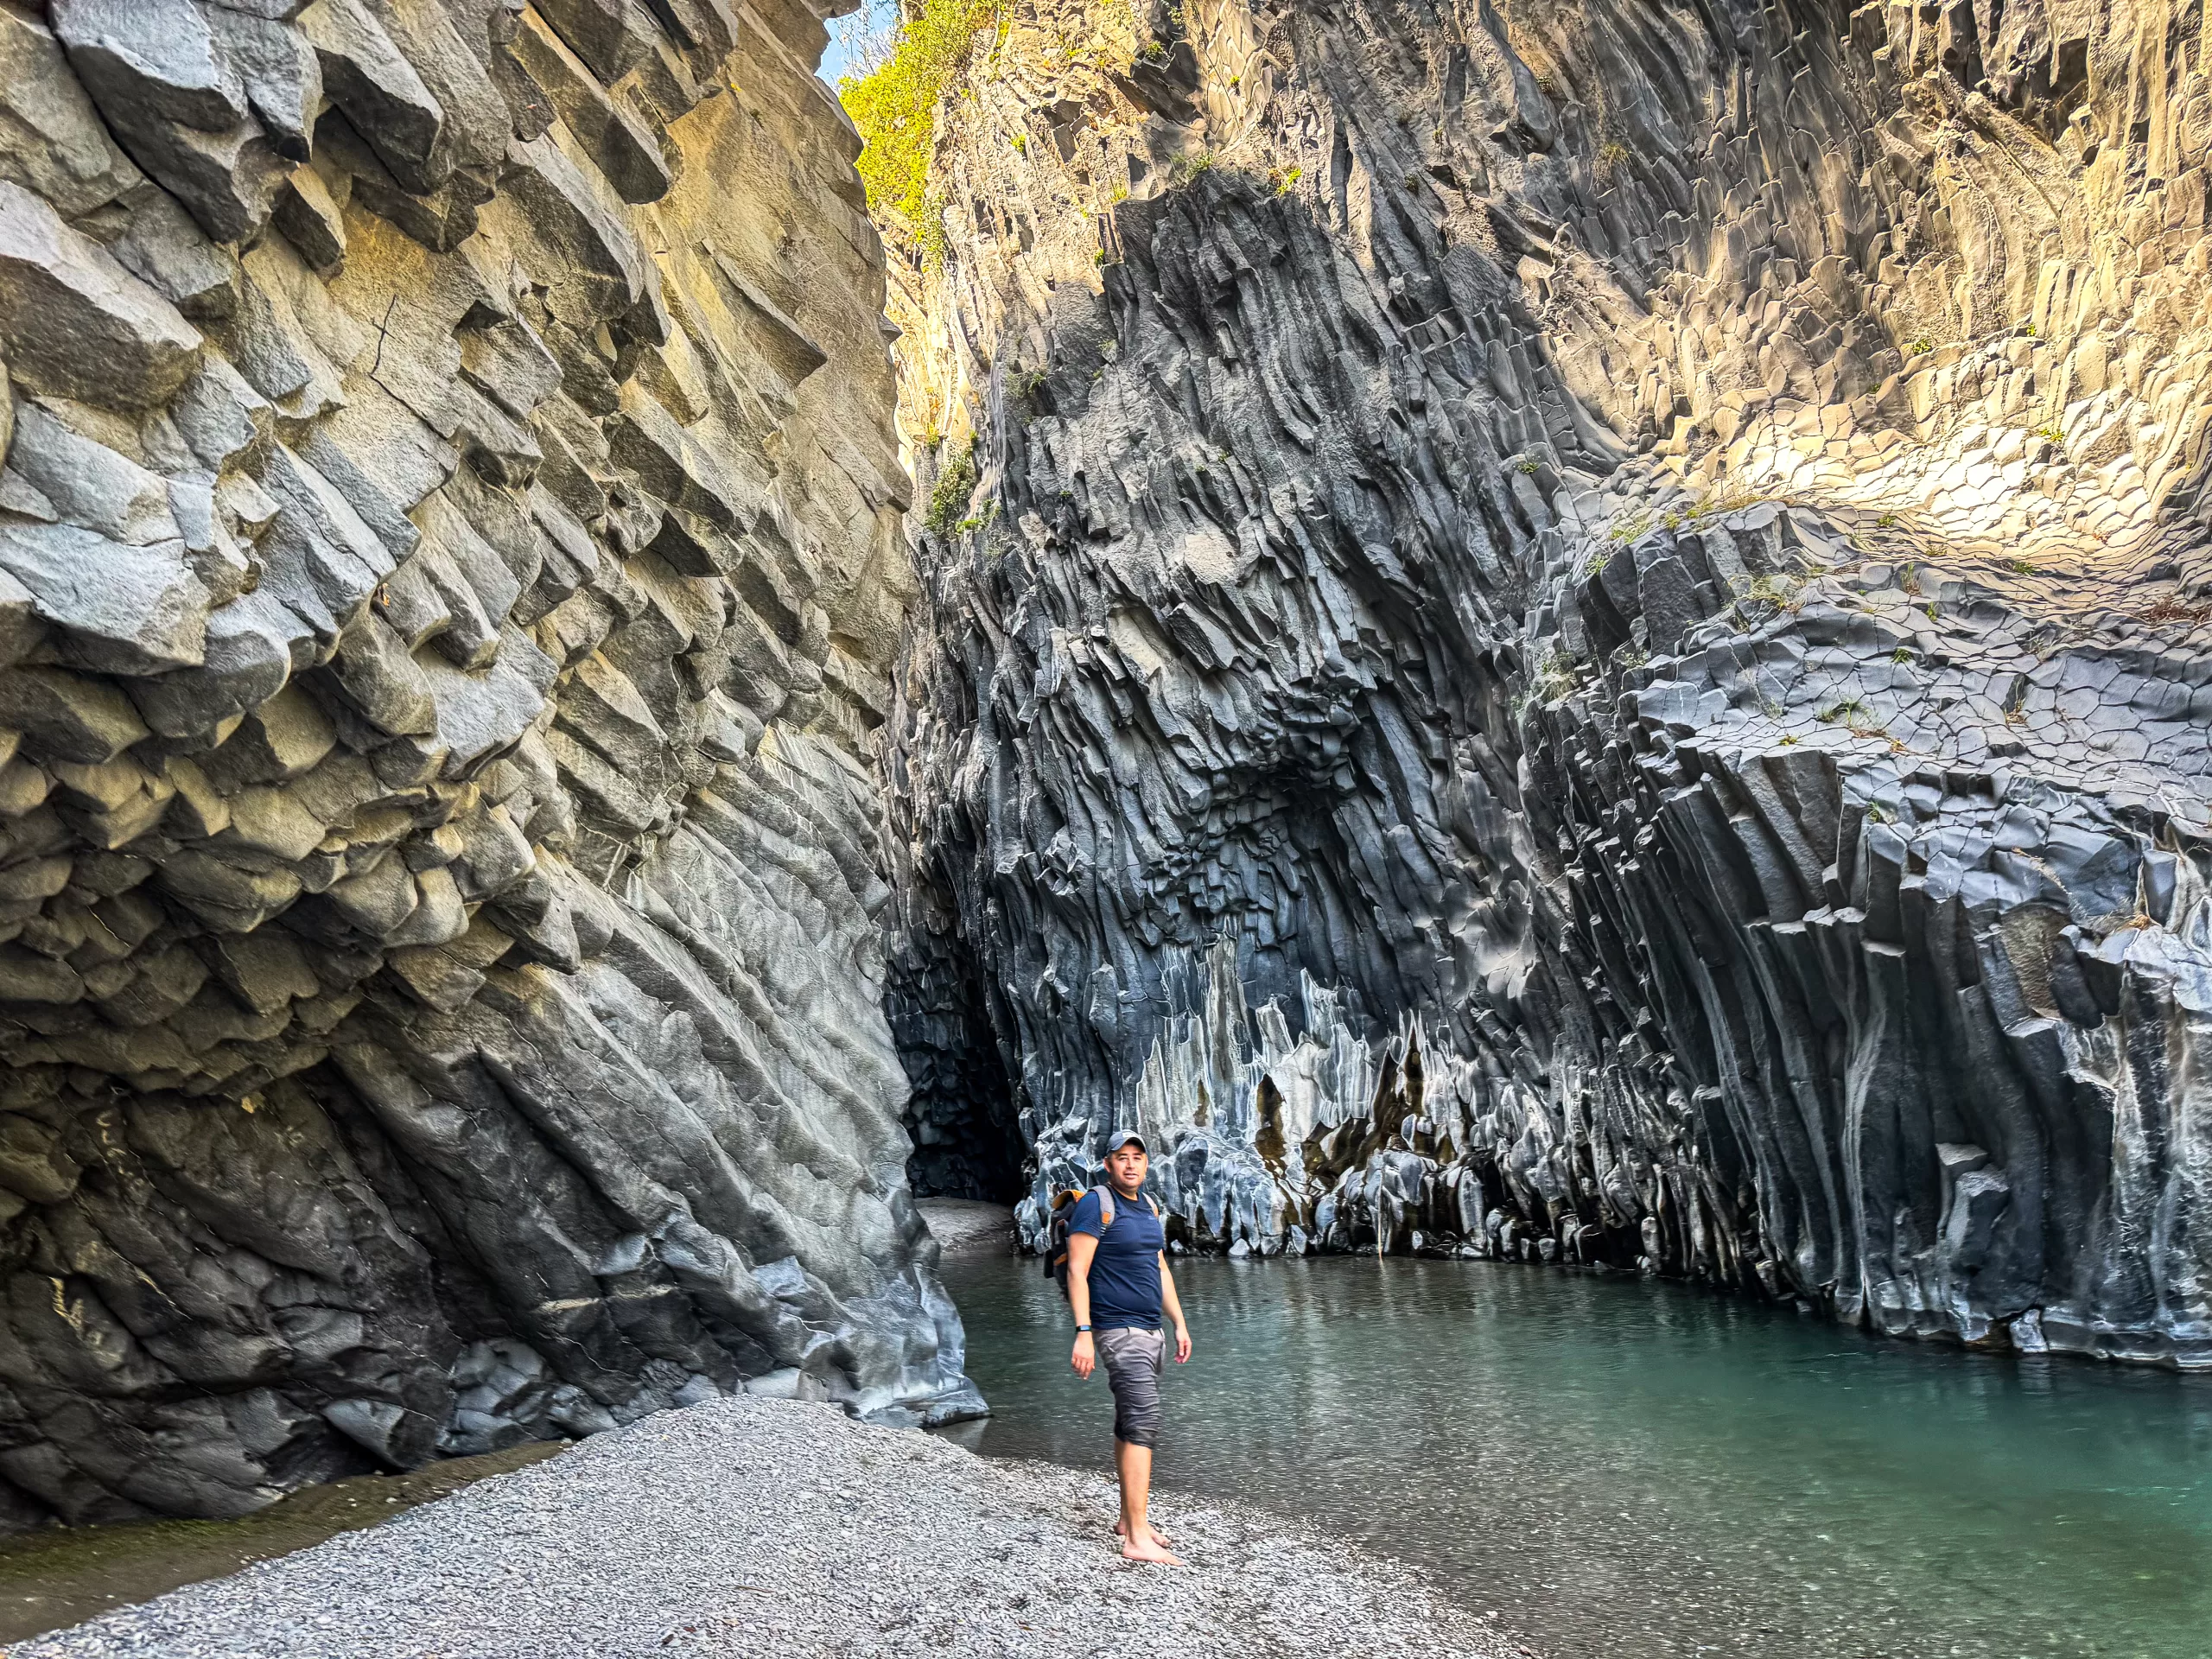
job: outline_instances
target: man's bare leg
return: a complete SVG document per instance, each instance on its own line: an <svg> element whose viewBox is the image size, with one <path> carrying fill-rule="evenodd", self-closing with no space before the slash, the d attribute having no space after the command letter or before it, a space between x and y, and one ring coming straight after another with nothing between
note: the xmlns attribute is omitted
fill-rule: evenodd
<svg viewBox="0 0 2212 1659"><path fill-rule="evenodd" d="M1122 1552L1125 1559L1181 1566L1181 1561L1168 1550L1163 1539L1149 1526L1147 1514L1153 1456L1151 1447L1116 1440L1117 1470L1122 1494L1122 1516L1116 1529L1123 1541Z"/></svg>
<svg viewBox="0 0 2212 1659"><path fill-rule="evenodd" d="M1126 1541L1131 1534L1128 1518L1133 1485L1135 1494L1134 1506L1142 1525L1139 1534L1166 1548L1172 1542L1148 1518L1148 1493L1152 1454L1150 1448L1116 1440L1117 1469L1122 1496L1122 1513L1117 1516L1114 1533Z"/></svg>

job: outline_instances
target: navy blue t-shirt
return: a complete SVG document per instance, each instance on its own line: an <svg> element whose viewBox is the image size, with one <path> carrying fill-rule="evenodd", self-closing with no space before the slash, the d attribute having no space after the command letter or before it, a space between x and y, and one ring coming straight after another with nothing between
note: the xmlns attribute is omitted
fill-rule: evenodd
<svg viewBox="0 0 2212 1659"><path fill-rule="evenodd" d="M1086 1234L1101 1239L1088 1274L1091 1323L1096 1331L1126 1328L1154 1329L1162 1325L1162 1301L1159 1258L1165 1243L1164 1230L1146 1197L1129 1201L1115 1193L1113 1224L1101 1230L1101 1189L1093 1188L1077 1202L1070 1224L1070 1234Z"/></svg>

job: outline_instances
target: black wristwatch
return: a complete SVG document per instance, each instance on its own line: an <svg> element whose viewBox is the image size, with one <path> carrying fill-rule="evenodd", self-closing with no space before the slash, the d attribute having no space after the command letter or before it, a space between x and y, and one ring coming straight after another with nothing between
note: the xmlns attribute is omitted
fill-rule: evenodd
<svg viewBox="0 0 2212 1659"><path fill-rule="evenodd" d="M1092 1326L1088 1324L1079 1324L1076 1328L1078 1334L1091 1332Z"/></svg>

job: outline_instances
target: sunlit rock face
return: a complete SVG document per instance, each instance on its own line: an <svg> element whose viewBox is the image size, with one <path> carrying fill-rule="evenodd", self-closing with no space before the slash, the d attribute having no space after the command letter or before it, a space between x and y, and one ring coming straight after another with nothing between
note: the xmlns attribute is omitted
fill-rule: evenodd
<svg viewBox="0 0 2212 1659"><path fill-rule="evenodd" d="M2207 368L2212 366L2203 179L2212 112L2194 12L1802 6L1688 11L1605 0L1464 9L1190 2L1174 10L1037 3L980 44L941 122L931 186L944 251L893 264L906 438L938 493L972 433L978 484L924 537L922 617L897 680L888 775L907 944L893 956L893 995L939 1011L929 1051L1002 1065L1038 1195L1082 1175L1109 1122L1146 1127L1184 1240L1218 1249L1443 1249L1675 1271L1802 1299L1893 1333L2212 1364L2204 1050L2212 994L2208 868ZM917 1127L955 1125L971 1104L918 1089Z"/></svg>
<svg viewBox="0 0 2212 1659"><path fill-rule="evenodd" d="M740 1386L829 1396L898 1421L972 1412L959 1334L905 1184L904 1081L885 1023L871 738L910 594L879 251L851 166L858 142L810 69L825 36L805 7L395 0L259 4L54 0L0 11L0 342L13 397L0 411L0 1524L245 1511L304 1481L594 1428Z"/></svg>

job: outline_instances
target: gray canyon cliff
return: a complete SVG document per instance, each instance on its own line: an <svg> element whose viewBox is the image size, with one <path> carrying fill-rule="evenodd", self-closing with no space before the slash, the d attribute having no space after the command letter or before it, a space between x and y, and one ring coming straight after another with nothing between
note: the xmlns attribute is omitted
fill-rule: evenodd
<svg viewBox="0 0 2212 1659"><path fill-rule="evenodd" d="M904 1081L884 1018L872 741L910 594L879 249L852 166L860 142L811 69L826 38L813 11L780 0L8 0L0 15L0 1525L246 1510L302 1482L595 1427L740 1386L829 1398L896 1421L973 1413L957 1325L905 1184Z"/></svg>
<svg viewBox="0 0 2212 1659"><path fill-rule="evenodd" d="M912 505L894 435L884 249L861 205L854 130L810 71L825 36L813 9L756 0L0 0L0 1525L245 1510L303 1481L601 1427L718 1390L808 1394L904 1422L980 1409L909 1187L1010 1196L1078 1176L1109 1122L1142 1123L1186 1247L1420 1249L1646 1267L1796 1298L1890 1332L2197 1364L2212 1362L2207 766L2212 763L2206 18L2200 5L1920 5L1008 3L987 17L936 111L923 221L886 218Z"/></svg>
<svg viewBox="0 0 2212 1659"><path fill-rule="evenodd" d="M1144 1127L1185 1243L1242 1251L1425 1249L1644 1268L1788 1296L1891 1333L2212 1365L2212 911L2207 900L2212 623L2207 461L2212 12L2190 3L1670 4L1654 0L1137 5L1034 0L983 29L938 116L924 223L889 217L905 436L928 495L920 615L898 673L885 761L899 913L887 1006L912 1078L917 1180L946 1191L1030 1190L1078 1179L1109 1122Z"/></svg>

